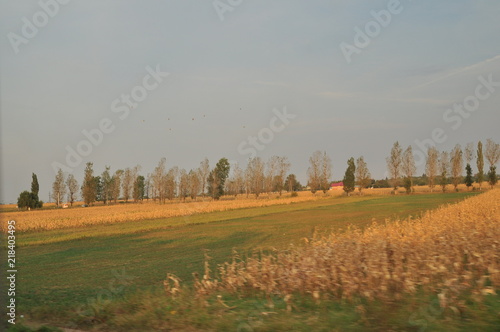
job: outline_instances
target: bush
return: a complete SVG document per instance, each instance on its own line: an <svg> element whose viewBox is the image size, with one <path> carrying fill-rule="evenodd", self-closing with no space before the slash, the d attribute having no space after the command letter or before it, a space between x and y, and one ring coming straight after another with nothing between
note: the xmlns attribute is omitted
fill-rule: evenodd
<svg viewBox="0 0 500 332"><path fill-rule="evenodd" d="M291 193L291 197L298 197L298 193L294 191Z"/></svg>
<svg viewBox="0 0 500 332"><path fill-rule="evenodd" d="M42 208L43 204L43 202L38 200L38 195L31 193L27 191L23 191L18 198L17 203L19 209L27 209L25 210L31 209Z"/></svg>

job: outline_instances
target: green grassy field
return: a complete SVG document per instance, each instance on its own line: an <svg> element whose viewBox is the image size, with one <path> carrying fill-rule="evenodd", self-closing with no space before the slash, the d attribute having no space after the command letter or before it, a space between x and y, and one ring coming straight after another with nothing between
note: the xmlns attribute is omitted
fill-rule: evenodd
<svg viewBox="0 0 500 332"><path fill-rule="evenodd" d="M344 197L286 205L244 209L157 220L104 225L81 228L17 234L18 280L18 314L40 321L59 322L63 325L65 317L73 317L79 308L89 308L97 300L117 300L144 294L141 299L160 291L167 272L175 274L188 283L192 281L192 272L203 272L204 253L207 249L214 265L229 260L233 248L244 254L255 249L283 248L292 243L300 243L302 238L310 237L316 229L340 232L351 226L362 228L374 222L383 223L387 220L417 216L427 210L436 208L444 204L455 203L475 193L459 193L389 196ZM307 310L297 317L307 316Z"/></svg>

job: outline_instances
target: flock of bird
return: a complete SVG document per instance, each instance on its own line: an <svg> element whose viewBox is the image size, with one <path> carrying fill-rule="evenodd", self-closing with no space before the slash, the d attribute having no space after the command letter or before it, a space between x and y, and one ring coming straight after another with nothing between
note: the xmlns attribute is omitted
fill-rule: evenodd
<svg viewBox="0 0 500 332"><path fill-rule="evenodd" d="M203 118L206 118L206 116L207 115L203 114ZM192 121L195 121L195 119L193 116ZM170 121L170 118L167 118L167 121ZM169 128L169 131L172 131L172 128ZM246 126L242 126L242 128L246 128ZM142 120L142 122L145 122L145 120ZM240 110L242 110L241 107Z"/></svg>

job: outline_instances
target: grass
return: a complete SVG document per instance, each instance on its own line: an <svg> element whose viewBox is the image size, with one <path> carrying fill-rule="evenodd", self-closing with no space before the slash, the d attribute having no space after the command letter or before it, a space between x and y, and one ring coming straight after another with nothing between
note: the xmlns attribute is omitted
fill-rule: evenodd
<svg viewBox="0 0 500 332"><path fill-rule="evenodd" d="M95 226L80 228L18 234L18 265L20 270L18 283L20 309L27 311L37 307L64 307L86 302L88 298L95 297L100 287L114 280L113 270L125 270L126 274L134 277L133 286L126 288L125 292L154 285L160 285L167 272L174 273L184 280L191 280L192 271L202 271L203 249L209 249L215 263L224 261L230 256L232 248L247 250L259 247L283 247L292 242L298 243L301 238L310 236L316 227L341 231L352 225L363 227L375 221L382 222L389 218L417 215L423 211L460 200L474 194L470 193L450 194L385 197L365 197L335 198L326 200L212 213L192 216Z"/></svg>

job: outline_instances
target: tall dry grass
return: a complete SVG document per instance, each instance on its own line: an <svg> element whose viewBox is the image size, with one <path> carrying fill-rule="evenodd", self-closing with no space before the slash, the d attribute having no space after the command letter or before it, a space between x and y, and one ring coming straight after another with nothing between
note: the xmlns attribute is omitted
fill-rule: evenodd
<svg viewBox="0 0 500 332"><path fill-rule="evenodd" d="M313 239L305 240L305 246L291 247L286 250L255 254L243 260L234 254L233 260L217 267L218 276L214 277L206 261L204 277L195 280L195 288L199 296L224 290L236 293L261 292L267 295L281 295L289 302L294 293L308 294L319 301L325 298L348 299L358 296L374 299L400 298L404 293L412 293L422 289L438 293L442 307L454 302L459 294L467 290L479 297L483 294L494 293L500 284L500 189L496 189L459 203L428 212L418 219L404 220L378 225L374 224L363 232L353 229L341 234L316 235ZM171 294L179 291L179 284L172 284L176 277L169 274L165 284L166 291Z"/></svg>
<svg viewBox="0 0 500 332"><path fill-rule="evenodd" d="M309 192L301 192L298 197L291 197L288 193L277 199L278 195L274 194L255 199L253 195L248 198L242 196L237 199L230 199L214 201L208 198L183 203L176 201L165 204L159 204L151 201L140 204L122 204L81 208L77 207L65 209L50 209L1 213L0 219L0 231L6 232L7 220L16 220L16 231L36 231L75 227L83 227L91 225L166 218L188 216L196 214L223 211L255 207L262 207L276 205L282 205L327 198L331 195L317 194L313 195Z"/></svg>

